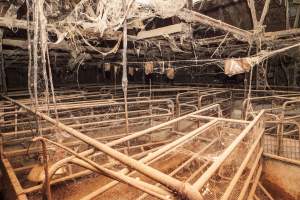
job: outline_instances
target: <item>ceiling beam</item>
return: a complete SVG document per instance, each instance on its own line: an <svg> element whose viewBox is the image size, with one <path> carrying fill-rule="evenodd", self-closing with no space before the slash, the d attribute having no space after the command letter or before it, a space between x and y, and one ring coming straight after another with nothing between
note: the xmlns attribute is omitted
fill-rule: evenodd
<svg viewBox="0 0 300 200"><path fill-rule="evenodd" d="M155 29L147 31L140 31L137 36L136 39L139 40L150 38L167 35L177 33L187 32L189 31L189 27L187 24L183 23L178 23L180 24L176 24L167 26L160 28Z"/></svg>
<svg viewBox="0 0 300 200"><path fill-rule="evenodd" d="M26 29L30 28L28 29L33 30L34 24L31 20L29 23L29 27L26 20L22 20L13 18L13 17L6 16L4 17L0 17L0 27L4 28L13 29L11 28ZM66 30L70 30L70 26L64 26L64 24L59 25L53 24L47 24L47 31L52 33L59 34L57 33L69 32ZM122 33L123 32L117 31L113 32L115 33L108 33L101 37L102 39L111 40L118 40L118 39ZM100 38L100 36L98 32L94 29L88 28L87 28L80 30L82 34L86 34L91 36ZM129 36L129 40L130 39L135 37ZM79 31L78 29L79 25L76 30ZM68 24L71 25L71 24L72 23ZM75 22L74 25L76 25Z"/></svg>
<svg viewBox="0 0 300 200"><path fill-rule="evenodd" d="M182 20L193 23L198 23L227 32L231 33L235 37L240 40L245 41L249 41L252 37L253 34L250 31L244 30L234 26L208 16L191 10L185 9L183 9L177 13L177 16Z"/></svg>
<svg viewBox="0 0 300 200"><path fill-rule="evenodd" d="M268 32L264 33L264 37L263 40L273 40L281 38L294 36L296 35L300 35L300 28L296 28L294 29L284 30L273 32Z"/></svg>
<svg viewBox="0 0 300 200"><path fill-rule="evenodd" d="M3 45L15 47L23 49L28 49L28 42L24 40L7 39L3 39ZM48 48L54 50L61 50L69 52L74 50L74 48L73 47L69 45L69 43L65 41L62 42L58 44L50 43L49 42ZM102 52L107 52L111 50L111 48L95 47L94 48L87 46L81 46L85 52L86 51L96 54L100 54L98 55L101 56L101 54L96 52L95 50ZM127 54L131 54L135 55L137 54L135 50L131 49L129 49ZM118 53L122 53L122 49L120 49L116 52ZM142 51L141 49L140 54L143 55L144 53L143 49Z"/></svg>

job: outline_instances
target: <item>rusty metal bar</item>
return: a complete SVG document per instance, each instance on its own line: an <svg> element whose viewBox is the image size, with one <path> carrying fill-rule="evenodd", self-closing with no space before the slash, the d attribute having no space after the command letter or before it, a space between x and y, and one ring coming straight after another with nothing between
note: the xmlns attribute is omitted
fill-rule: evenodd
<svg viewBox="0 0 300 200"><path fill-rule="evenodd" d="M206 172L205 174L201 176L201 178L196 181L193 185L197 190L200 190L205 184L213 175L215 172L219 167L225 160L234 150L240 143L249 133L257 124L263 115L264 114L264 110L262 110L259 115L255 118L237 138L222 154L219 158L218 156L218 160L214 162ZM262 126L261 122L259 126Z"/></svg>
<svg viewBox="0 0 300 200"><path fill-rule="evenodd" d="M51 123L55 126L65 131L71 135L79 139L84 141L88 144L91 145L115 159L147 176L159 182L165 186L191 199L198 200L202 198L199 192L194 189L189 184L185 183L184 184L179 181L178 180L164 174L159 171L137 161L121 153L98 141L83 134L78 131L63 124L40 112L36 110L33 110L25 105L21 104L14 100L8 97L2 96L3 98L16 104L17 105L39 117L44 119ZM184 191L181 189L184 188Z"/></svg>

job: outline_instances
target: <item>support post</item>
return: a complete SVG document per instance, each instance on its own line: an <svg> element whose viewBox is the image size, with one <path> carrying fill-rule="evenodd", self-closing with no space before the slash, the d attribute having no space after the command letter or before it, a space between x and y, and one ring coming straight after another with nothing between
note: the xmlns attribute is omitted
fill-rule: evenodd
<svg viewBox="0 0 300 200"><path fill-rule="evenodd" d="M123 67L122 86L124 95L125 111L125 122L126 126L125 128L127 136L129 134L129 130L128 126L129 126L128 116L128 112L127 95L128 82L127 75L127 18L126 13L127 7L126 0L122 0L123 4L124 15L123 32ZM131 143L127 142L129 149L130 144Z"/></svg>
<svg viewBox="0 0 300 200"><path fill-rule="evenodd" d="M1 79L1 90L3 93L7 93L6 75L5 70L5 61L3 53L3 29L0 29L0 40L1 38L0 48L1 64L1 72L0 70L1 77L0 75Z"/></svg>
<svg viewBox="0 0 300 200"><path fill-rule="evenodd" d="M43 157L43 161L45 177L45 194L47 200L52 200L51 193L51 189L49 177L48 166L48 162L47 147L45 141L41 140L42 145Z"/></svg>
<svg viewBox="0 0 300 200"><path fill-rule="evenodd" d="M247 0L249 8L251 13L253 25L254 29L256 29L258 25L257 15L256 12L254 0Z"/></svg>

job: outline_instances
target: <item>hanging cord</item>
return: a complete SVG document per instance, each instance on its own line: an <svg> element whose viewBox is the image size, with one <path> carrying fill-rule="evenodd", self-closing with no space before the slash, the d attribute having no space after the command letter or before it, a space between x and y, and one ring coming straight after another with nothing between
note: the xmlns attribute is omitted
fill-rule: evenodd
<svg viewBox="0 0 300 200"><path fill-rule="evenodd" d="M53 80L51 68L50 61L49 51L47 47L46 53L47 55L48 65L48 69L49 75L50 87L52 95L52 100L54 107L55 118L57 123L59 122L59 118L57 109L57 105L56 98L54 90ZM57 135L56 133L55 135L58 142L62 142L63 138L62 137L62 133L60 129L58 128L56 128Z"/></svg>
<svg viewBox="0 0 300 200"><path fill-rule="evenodd" d="M150 119L150 126L152 127L153 126L152 113L152 105L150 101L149 105ZM150 77L149 84L149 90L150 92L149 97L151 101L152 98L152 80Z"/></svg>
<svg viewBox="0 0 300 200"><path fill-rule="evenodd" d="M247 104L246 111L245 120L247 120L247 117L250 109L251 103L250 103L252 88L253 71L253 67L251 67L250 73L249 88L247 96Z"/></svg>
<svg viewBox="0 0 300 200"><path fill-rule="evenodd" d="M246 111L245 120L247 120L248 113L249 113L251 108L251 104L250 100L251 98L252 88L253 72L253 68L255 67L251 67L250 72L249 88L247 98L247 104ZM255 41L258 43L258 48L256 49L257 51L257 53L261 51L261 38L259 38L259 39ZM250 48L248 53L249 55L247 56L249 56L251 52L251 48ZM258 62L257 65L259 64ZM259 67L258 65L257 67ZM252 43L251 44L252 46Z"/></svg>
<svg viewBox="0 0 300 200"><path fill-rule="evenodd" d="M250 106L251 91L252 87L252 83L253 71L253 67L251 67L250 72L250 76L249 85L247 97L247 103L246 107L245 120L247 120L248 110ZM245 74L245 81L244 79L245 87L245 94L246 96L247 83L247 79ZM251 41L248 53L248 56L250 56L252 47L252 43Z"/></svg>
<svg viewBox="0 0 300 200"><path fill-rule="evenodd" d="M77 84L77 86L79 90L81 90L79 80L79 70L81 66L84 61L85 58L83 57L79 63L78 63L76 72L77 80L76 78Z"/></svg>
<svg viewBox="0 0 300 200"><path fill-rule="evenodd" d="M118 67L114 66L114 94L116 97L117 93L117 68Z"/></svg>
<svg viewBox="0 0 300 200"><path fill-rule="evenodd" d="M150 77L149 82L149 92L150 90L149 97L150 101L152 98L152 80Z"/></svg>

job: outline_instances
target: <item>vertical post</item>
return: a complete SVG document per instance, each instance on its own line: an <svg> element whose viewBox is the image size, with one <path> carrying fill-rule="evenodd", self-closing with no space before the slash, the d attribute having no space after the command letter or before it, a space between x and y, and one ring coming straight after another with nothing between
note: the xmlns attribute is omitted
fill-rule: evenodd
<svg viewBox="0 0 300 200"><path fill-rule="evenodd" d="M5 118L5 114L4 116L5 111L4 106L5 108L4 103L3 101L1 104L0 102L0 124L4 124ZM0 157L2 160L3 156L3 137L2 130L0 130Z"/></svg>
<svg viewBox="0 0 300 200"><path fill-rule="evenodd" d="M3 102L1 103L0 104L0 123L1 125L4 124L5 118L5 114L4 116L5 111L4 109L5 105L4 107L4 102ZM0 157L2 160L3 156L3 139L2 128L0 131Z"/></svg>
<svg viewBox="0 0 300 200"><path fill-rule="evenodd" d="M297 6L297 7L295 19L294 23L293 28L298 28L299 23L300 11L300 5Z"/></svg>
<svg viewBox="0 0 300 200"><path fill-rule="evenodd" d="M253 29L257 29L258 23L256 11L255 6L254 0L247 0L249 9L250 9L252 19L253 25Z"/></svg>
<svg viewBox="0 0 300 200"><path fill-rule="evenodd" d="M114 66L114 95L117 96L117 68L118 67Z"/></svg>
<svg viewBox="0 0 300 200"><path fill-rule="evenodd" d="M277 126L277 144L276 155L280 156L281 154L283 138L284 126L284 111L283 111L280 116L279 119L279 126Z"/></svg>
<svg viewBox="0 0 300 200"><path fill-rule="evenodd" d="M290 12L289 1L287 0L285 1L286 11L286 28L287 30L290 29Z"/></svg>
<svg viewBox="0 0 300 200"><path fill-rule="evenodd" d="M123 93L124 93L125 119L126 126L125 128L127 136L129 134L129 130L128 126L129 126L128 117L128 113L127 94L128 83L127 74L127 18L126 14L127 6L126 0L121 1L123 2L124 19L123 28L123 58L122 62L123 66L122 85ZM128 140L127 146L128 144L128 149L130 145L129 141Z"/></svg>
<svg viewBox="0 0 300 200"><path fill-rule="evenodd" d="M15 112L14 119L15 117L14 122L15 134L17 137L18 127L18 108L19 107L15 106Z"/></svg>
<svg viewBox="0 0 300 200"><path fill-rule="evenodd" d="M193 0L188 0L187 3L187 9L192 10L193 8Z"/></svg>
<svg viewBox="0 0 300 200"><path fill-rule="evenodd" d="M150 125L152 128L153 124L152 111L152 104L150 101L149 105L150 119ZM150 91L149 98L151 101L152 97L152 80L150 77L149 84L149 93Z"/></svg>
<svg viewBox="0 0 300 200"><path fill-rule="evenodd" d="M46 196L47 200L52 200L51 193L50 182L49 177L48 166L48 162L47 149L45 141L41 140L42 145L43 157L44 170L45 176L45 182L46 182L45 186Z"/></svg>
<svg viewBox="0 0 300 200"><path fill-rule="evenodd" d="M97 86L100 82L100 78L99 69L100 69L99 64L97 64L96 69L96 76Z"/></svg>
<svg viewBox="0 0 300 200"><path fill-rule="evenodd" d="M4 158L4 154L3 156L4 152L3 141L3 136L1 133L0 138L0 158L3 159Z"/></svg>
<svg viewBox="0 0 300 200"><path fill-rule="evenodd" d="M3 40L3 29L0 30L0 35L1 41L0 46L1 62L1 72L0 70L1 77L0 75L1 79L2 92L5 93L7 92L6 78L5 67L4 59L3 50L2 42Z"/></svg>
<svg viewBox="0 0 300 200"><path fill-rule="evenodd" d="M29 94L32 101L33 102L32 85L31 86L32 82L32 48L31 33L32 33L29 28L30 24L29 22L30 20L30 9L31 11L29 0L26 0L26 4L27 10L26 14L27 24L27 32L28 54L29 58L28 61L27 78L27 85ZM56 55L55 58L56 60Z"/></svg>

